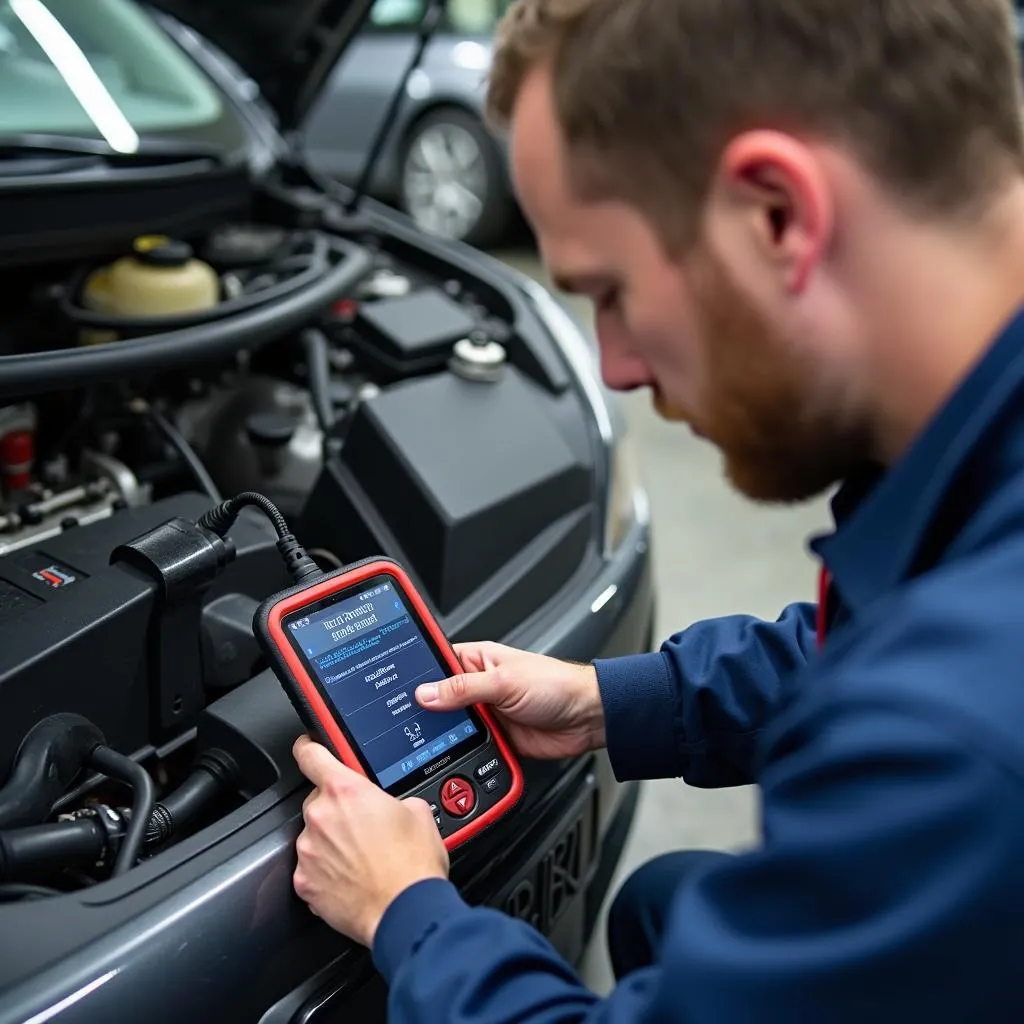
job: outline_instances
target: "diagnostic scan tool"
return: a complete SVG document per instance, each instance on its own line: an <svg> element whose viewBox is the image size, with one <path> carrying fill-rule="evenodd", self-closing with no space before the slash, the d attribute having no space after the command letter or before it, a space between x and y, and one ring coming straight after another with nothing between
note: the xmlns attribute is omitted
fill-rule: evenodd
<svg viewBox="0 0 1024 1024"><path fill-rule="evenodd" d="M261 605L254 620L256 636L307 728L346 765L370 778L395 797L420 797L431 805L436 823L449 851L499 819L518 801L523 787L522 770L488 710L481 705L444 713L424 710L414 698L420 684L438 681L463 671L454 651L403 569L395 561L379 558L345 568L273 596Z"/></svg>

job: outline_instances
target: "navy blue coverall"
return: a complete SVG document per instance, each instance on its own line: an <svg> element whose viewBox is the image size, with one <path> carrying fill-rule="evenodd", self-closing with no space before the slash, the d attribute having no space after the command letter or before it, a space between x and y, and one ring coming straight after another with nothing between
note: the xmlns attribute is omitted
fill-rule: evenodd
<svg viewBox="0 0 1024 1024"><path fill-rule="evenodd" d="M605 998L590 992L535 930L492 909L468 906L446 880L420 881L397 898L382 920L373 948L375 962L390 987L389 1018L395 1024L422 1022L553 1024L572 1021L644 1024L859 1024L1024 1021L1024 316L1015 318L901 460L875 481L847 484L833 502L836 531L812 544L834 579L827 643L817 650L814 603L791 606L773 623L735 616L698 624L671 638L658 652L597 663L611 760L620 780L680 776L695 786L760 785L763 842L752 852L711 858L665 894L665 926L654 963L631 972Z"/></svg>

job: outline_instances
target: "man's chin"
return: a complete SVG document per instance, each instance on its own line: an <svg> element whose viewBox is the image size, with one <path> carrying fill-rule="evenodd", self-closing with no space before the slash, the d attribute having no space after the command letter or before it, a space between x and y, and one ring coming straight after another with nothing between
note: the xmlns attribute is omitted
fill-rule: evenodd
<svg viewBox="0 0 1024 1024"><path fill-rule="evenodd" d="M652 403L654 408L658 415L667 420L674 422L690 423L690 417L686 414L682 408L674 405L668 400L664 396L660 391L655 390L652 395Z"/></svg>
<svg viewBox="0 0 1024 1024"><path fill-rule="evenodd" d="M791 463L781 464L766 454L758 458L747 452L743 457L737 457L736 453L722 452L726 478L736 491L748 499L757 503L776 505L788 505L801 504L820 495L835 482L834 478L795 472Z"/></svg>

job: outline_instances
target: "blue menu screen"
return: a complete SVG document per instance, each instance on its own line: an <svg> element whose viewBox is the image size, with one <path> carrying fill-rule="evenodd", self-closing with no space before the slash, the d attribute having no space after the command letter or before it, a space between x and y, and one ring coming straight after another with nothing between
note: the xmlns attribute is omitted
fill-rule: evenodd
<svg viewBox="0 0 1024 1024"><path fill-rule="evenodd" d="M368 582L363 590L319 608L286 618L285 627L327 697L344 722L347 731L382 787L388 790L456 746L481 735L477 723L467 711L425 712L414 699L415 688L420 684L440 680L448 675L424 636L417 619L412 616L398 587L386 576Z"/></svg>

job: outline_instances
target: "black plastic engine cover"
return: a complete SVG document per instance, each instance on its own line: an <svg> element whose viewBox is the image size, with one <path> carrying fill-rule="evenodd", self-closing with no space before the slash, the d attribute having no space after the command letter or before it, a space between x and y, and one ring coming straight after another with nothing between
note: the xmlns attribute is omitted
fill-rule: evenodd
<svg viewBox="0 0 1024 1024"><path fill-rule="evenodd" d="M427 288L396 298L381 299L361 304L353 329L346 333L345 341L357 349L378 373L390 379L409 374L437 369L445 364L455 342L469 334L477 325L477 320L462 306L437 289Z"/></svg>
<svg viewBox="0 0 1024 1024"><path fill-rule="evenodd" d="M112 550L175 516L195 519L209 508L209 498L186 493L145 507L124 510L105 520L72 529L34 546L0 558L0 781L5 777L22 738L39 719L55 712L77 712L97 724L109 744L127 753L139 753L153 743L157 661L153 656L157 599L155 583L125 564L109 564ZM231 531L237 558L203 595L204 606L235 592L259 600L288 582L276 549L273 529L259 518L245 515ZM182 641L200 643L200 637L193 636Z"/></svg>
<svg viewBox="0 0 1024 1024"><path fill-rule="evenodd" d="M451 611L519 552L557 522L588 505L593 480L589 469L561 434L537 389L512 367L495 383L477 383L444 374L400 383L357 407L335 466L327 466L304 511L300 536L308 543L325 544L348 560L385 539L373 520L383 526L398 548L386 552L407 562L442 613ZM361 502L345 486L345 479L355 479L363 493Z"/></svg>

